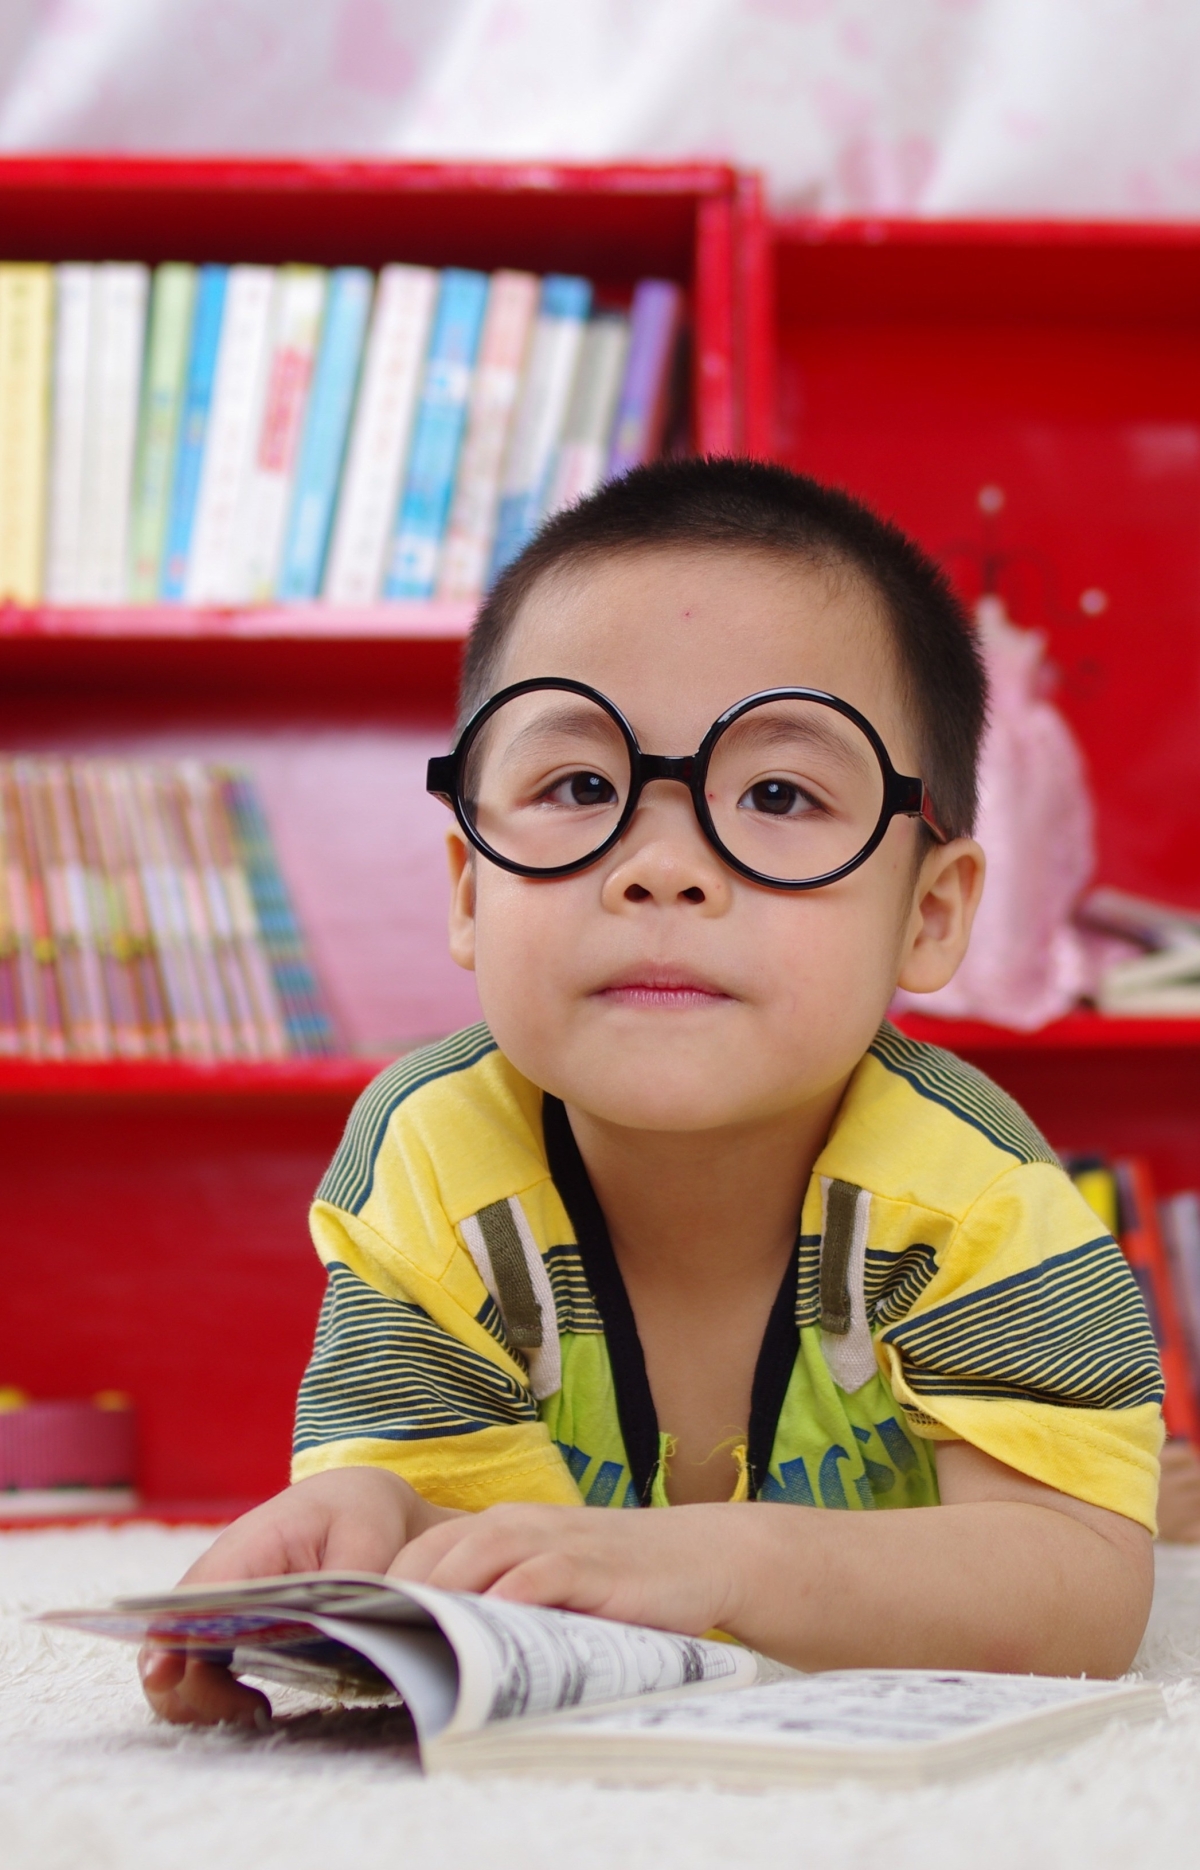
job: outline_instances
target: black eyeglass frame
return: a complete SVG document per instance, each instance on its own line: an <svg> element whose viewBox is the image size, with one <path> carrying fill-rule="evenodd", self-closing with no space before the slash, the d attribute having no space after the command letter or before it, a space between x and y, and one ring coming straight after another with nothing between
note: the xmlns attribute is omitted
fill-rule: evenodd
<svg viewBox="0 0 1200 1870"><path fill-rule="evenodd" d="M593 866L611 851L627 830L646 784L659 780L673 780L688 787L703 835L725 864L747 880L772 889L803 891L829 885L854 872L875 852L895 816L919 817L939 844L948 842L923 779L898 773L877 730L854 706L827 692L805 687L781 687L758 691L732 705L713 722L694 756L662 756L643 753L629 722L614 703L593 687L570 678L539 677L512 684L488 699L469 720L452 752L428 760L426 789L450 807L470 844L483 856L511 874L548 880L577 874ZM708 808L705 786L712 753L726 729L752 709L776 700L799 700L827 706L854 724L865 735L879 763L884 783L883 803L874 831L856 855L841 866L812 879L784 880L758 872L734 856L721 841ZM622 735L630 761L630 792L615 828L594 851L567 864L546 868L525 865L492 849L468 819L462 800L460 781L466 757L483 726L506 703L525 694L546 690L567 691L594 703L609 715Z"/></svg>

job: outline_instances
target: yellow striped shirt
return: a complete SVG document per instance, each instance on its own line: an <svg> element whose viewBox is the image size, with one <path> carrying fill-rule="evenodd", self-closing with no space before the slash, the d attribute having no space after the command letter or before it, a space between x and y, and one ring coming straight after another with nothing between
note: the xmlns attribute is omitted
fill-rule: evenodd
<svg viewBox="0 0 1200 1870"><path fill-rule="evenodd" d="M933 1442L960 1438L1047 1485L1154 1527L1162 1383L1146 1310L1120 1252L1019 1107L974 1068L885 1024L856 1070L808 1184L793 1263L774 1307L757 1369L737 1496L857 1509L937 1503ZM293 1478L345 1464L384 1464L436 1503L474 1508L509 1499L622 1506L665 1503L664 1458L670 1438L656 1420L628 1300L563 1110L515 1070L479 1025L387 1069L361 1097L312 1208L312 1233L330 1282L298 1403Z"/></svg>

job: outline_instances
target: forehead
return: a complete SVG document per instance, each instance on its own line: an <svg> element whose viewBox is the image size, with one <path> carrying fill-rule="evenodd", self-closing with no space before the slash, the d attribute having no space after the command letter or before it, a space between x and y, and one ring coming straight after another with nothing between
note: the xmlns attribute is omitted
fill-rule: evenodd
<svg viewBox="0 0 1200 1870"><path fill-rule="evenodd" d="M912 738L900 675L880 602L863 577L848 568L744 549L670 547L641 549L556 569L542 578L523 603L506 646L496 686L538 676L566 676L599 688L623 709L647 749L677 752L694 748L712 720L732 703L757 690L783 685L821 688L854 704L873 722L896 759L911 758Z"/></svg>

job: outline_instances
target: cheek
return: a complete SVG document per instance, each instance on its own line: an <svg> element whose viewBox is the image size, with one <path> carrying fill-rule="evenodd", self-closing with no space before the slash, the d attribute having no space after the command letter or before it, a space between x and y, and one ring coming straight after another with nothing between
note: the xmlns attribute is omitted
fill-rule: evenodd
<svg viewBox="0 0 1200 1870"><path fill-rule="evenodd" d="M895 984L900 917L887 876L849 878L845 884L775 906L760 922L756 967L767 1001L801 1015L808 1028L842 1025L851 1011L861 1008L864 1028L871 1030L890 1000Z"/></svg>
<svg viewBox="0 0 1200 1870"><path fill-rule="evenodd" d="M555 959L571 952L575 944L572 890L561 882L552 885L531 883L481 863L477 889L475 920L475 969L477 989L484 1014L504 1049L501 1031L528 1022L538 1023L556 974Z"/></svg>

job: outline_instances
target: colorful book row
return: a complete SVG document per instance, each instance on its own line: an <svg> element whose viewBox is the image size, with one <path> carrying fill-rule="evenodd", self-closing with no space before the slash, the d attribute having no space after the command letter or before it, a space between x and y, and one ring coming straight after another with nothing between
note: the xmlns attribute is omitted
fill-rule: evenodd
<svg viewBox="0 0 1200 1870"><path fill-rule="evenodd" d="M254 786L246 774L191 761L159 766L115 759L0 758L0 1055L48 1059L274 1059L333 1051L333 1036Z"/></svg>
<svg viewBox="0 0 1200 1870"><path fill-rule="evenodd" d="M322 598L344 607L400 598L476 599L548 514L662 450L671 400L683 295L671 282L643 280L627 314L594 310L592 284L581 277L388 265L376 276L362 267L70 264L0 264L0 598L66 605L174 601L216 606Z"/></svg>

